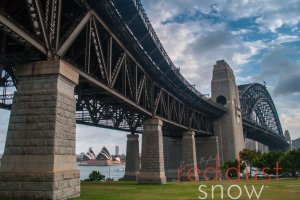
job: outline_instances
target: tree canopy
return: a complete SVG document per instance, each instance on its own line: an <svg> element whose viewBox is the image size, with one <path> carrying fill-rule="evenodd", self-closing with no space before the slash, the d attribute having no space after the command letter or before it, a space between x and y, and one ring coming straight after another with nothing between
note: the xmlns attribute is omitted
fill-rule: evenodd
<svg viewBox="0 0 300 200"><path fill-rule="evenodd" d="M283 153L283 154L279 161L279 163L281 167L283 172L289 175L289 174L297 178L297 172L300 172L300 149L296 149Z"/></svg>

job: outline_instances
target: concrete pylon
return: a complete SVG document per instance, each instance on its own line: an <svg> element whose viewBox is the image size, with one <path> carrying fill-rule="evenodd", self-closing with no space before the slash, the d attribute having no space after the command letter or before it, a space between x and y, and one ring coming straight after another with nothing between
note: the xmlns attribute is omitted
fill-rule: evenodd
<svg viewBox="0 0 300 200"><path fill-rule="evenodd" d="M237 86L235 81L235 77L233 71L227 63L223 60L219 61L218 60L216 65L214 65L212 82L211 83L211 87L212 99L218 103L222 105L227 107L228 111L218 120L214 122L214 128L215 134L219 140L220 164L222 164L226 161L236 159L240 151L242 151L244 147L244 140L242 122L240 103L239 94Z"/></svg>
<svg viewBox="0 0 300 200"><path fill-rule="evenodd" d="M292 143L290 135L288 130L285 130L284 134L286 142L287 141L289 145L289 146L287 150L291 150L292 148Z"/></svg>
<svg viewBox="0 0 300 200"><path fill-rule="evenodd" d="M5 148L0 170L0 196L15 199L53 199L57 200L80 196L80 183L79 172L76 168L75 140L76 124L76 116L74 90L75 85L78 84L79 74L67 63L60 60L54 61L47 61L22 64L16 66L16 75L18 79L18 90L14 95Z"/></svg>
<svg viewBox="0 0 300 200"><path fill-rule="evenodd" d="M127 137L126 157L125 171L124 180L138 180L138 177L140 173L140 168L139 149L139 135L133 134L128 134Z"/></svg>
<svg viewBox="0 0 300 200"><path fill-rule="evenodd" d="M142 148L141 161L141 172L139 177L138 182L142 184L162 184L166 183L166 178L165 173L164 162L163 141L162 128L163 122L158 119L150 119L144 121L143 126Z"/></svg>
<svg viewBox="0 0 300 200"><path fill-rule="evenodd" d="M198 181L199 179L197 164L196 150L195 139L195 132L193 131L187 131L183 133L182 142L182 161L185 168L183 172L181 172L181 176L180 180L185 181Z"/></svg>

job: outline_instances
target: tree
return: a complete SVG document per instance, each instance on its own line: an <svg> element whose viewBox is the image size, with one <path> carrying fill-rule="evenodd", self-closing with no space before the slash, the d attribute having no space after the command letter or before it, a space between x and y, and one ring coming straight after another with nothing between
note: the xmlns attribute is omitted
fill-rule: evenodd
<svg viewBox="0 0 300 200"><path fill-rule="evenodd" d="M284 153L279 162L283 172L290 174L296 178L297 178L297 172L300 171L300 149L295 150L295 149Z"/></svg>
<svg viewBox="0 0 300 200"><path fill-rule="evenodd" d="M254 150L246 149L242 149L244 150L239 153L241 161L246 163L247 166L249 166L250 170L249 178L251 178L251 177L253 166L254 161L261 155L261 152L257 152Z"/></svg>
<svg viewBox="0 0 300 200"><path fill-rule="evenodd" d="M106 177L103 175L98 171L92 171L89 175L89 181L99 181L104 179Z"/></svg>
<svg viewBox="0 0 300 200"><path fill-rule="evenodd" d="M280 159L283 154L282 152L270 151L271 152L261 154L261 155L256 157L253 162L253 166L258 168L261 170L263 170L265 168L270 168L266 171L265 171L266 173L271 174L276 174L276 163L279 162Z"/></svg>
<svg viewBox="0 0 300 200"><path fill-rule="evenodd" d="M226 174L226 176L229 176L225 178L231 177L229 178L235 178L235 177L239 178L240 174L238 174L238 172L242 172L244 171L246 167L245 163L241 163L240 161L236 159L237 160L231 161L226 161L222 167L220 167L222 171L223 169L223 174Z"/></svg>

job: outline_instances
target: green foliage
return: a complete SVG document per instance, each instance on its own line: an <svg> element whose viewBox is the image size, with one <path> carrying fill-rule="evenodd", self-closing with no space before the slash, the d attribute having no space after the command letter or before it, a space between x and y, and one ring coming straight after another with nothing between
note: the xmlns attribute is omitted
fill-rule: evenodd
<svg viewBox="0 0 300 200"><path fill-rule="evenodd" d="M266 173L271 174L276 174L276 169L275 171L276 165L276 164L281 158L283 154L282 152L270 151L270 152L259 155L255 158L253 162L253 166L259 168L261 171L262 169L267 167L271 169L268 170L265 170Z"/></svg>
<svg viewBox="0 0 300 200"><path fill-rule="evenodd" d="M92 181L99 181L104 179L106 177L103 175L98 171L92 171L89 175L89 179L87 180Z"/></svg>
<svg viewBox="0 0 300 200"><path fill-rule="evenodd" d="M248 167L249 165L250 171L250 177L251 177L253 165L254 161L260 156L261 156L261 152L256 152L255 150L245 149L239 153L240 158L242 162L245 162Z"/></svg>
<svg viewBox="0 0 300 200"><path fill-rule="evenodd" d="M261 152L256 152L255 150L245 149L239 153L241 161L245 161L247 164L252 165L252 164L257 157L261 155Z"/></svg>
<svg viewBox="0 0 300 200"><path fill-rule="evenodd" d="M293 176L297 178L297 174L296 173L300 171L300 149L296 149L298 150L292 150L284 153L280 159L279 162L280 166L282 169L282 171Z"/></svg>
<svg viewBox="0 0 300 200"><path fill-rule="evenodd" d="M228 177L238 177L238 175L239 175L237 170L234 170L231 168L240 169L238 170L242 173L245 169L246 167L245 163L241 162L243 163L239 162L237 159L233 161L226 161L222 167L221 166L221 170L223 170L224 174L227 174L228 172ZM229 170L230 169L231 169L233 170Z"/></svg>

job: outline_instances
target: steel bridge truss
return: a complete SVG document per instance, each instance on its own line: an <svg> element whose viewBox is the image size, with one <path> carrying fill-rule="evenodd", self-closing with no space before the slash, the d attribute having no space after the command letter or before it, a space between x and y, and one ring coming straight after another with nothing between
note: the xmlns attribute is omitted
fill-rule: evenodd
<svg viewBox="0 0 300 200"><path fill-rule="evenodd" d="M278 149L276 148L282 149L287 148L287 144L284 137L282 130L281 124L278 116L276 108L272 99L270 95L265 86L257 83L241 85L239 86L239 92L241 105L243 120L244 132L246 135L246 137L260 142L266 144L271 148Z"/></svg>
<svg viewBox="0 0 300 200"><path fill-rule="evenodd" d="M163 72L156 67L150 66L151 61L140 62L146 59L134 56L132 48L141 49L139 45L134 43L134 36L130 35L130 31L124 24L118 32L110 28L85 0L64 1L60 0L19 0L11 4L11 0L1 0L0 5L0 39L2 51L0 58L1 70L1 87L16 86L16 81L13 72L15 63L42 60L63 59L75 66L80 74L80 81L75 90L77 101L77 122L84 124L134 132L141 132L143 119L156 117L166 121L165 132L183 129L195 130L198 134L213 134L212 121L223 113L227 110L206 99L199 101L185 95L189 90L177 90L170 77L166 78L167 72ZM2 107L9 105L7 93L0 97ZM124 45L125 38L120 40L126 31L126 39L131 38L132 43ZM195 101L197 106L188 104Z"/></svg>

